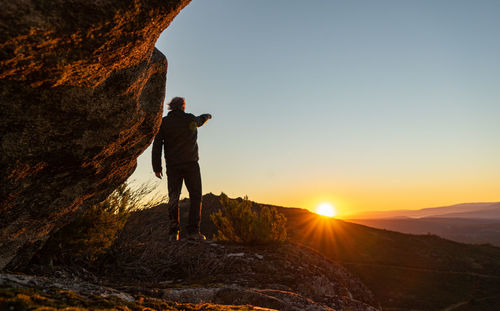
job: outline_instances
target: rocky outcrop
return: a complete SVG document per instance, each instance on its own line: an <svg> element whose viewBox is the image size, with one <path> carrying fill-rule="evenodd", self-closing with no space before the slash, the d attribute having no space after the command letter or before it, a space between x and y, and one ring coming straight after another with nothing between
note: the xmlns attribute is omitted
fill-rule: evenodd
<svg viewBox="0 0 500 311"><path fill-rule="evenodd" d="M131 294L142 294L164 299L187 303L210 302L220 304L247 304L280 310L377 310L379 306L372 293L360 281L341 266L310 249L292 243L250 246L210 241L199 242L187 241L168 242L167 237L167 209L160 206L152 209L134 212L129 218L122 232L106 258L100 263L100 279L106 280L107 284L127 284Z"/></svg>
<svg viewBox="0 0 500 311"><path fill-rule="evenodd" d="M33 0L13 1L0 1L0 128L1 132L0 175L0 268L13 268L26 262L43 243L50 232L59 228L70 220L78 208L101 200L132 173L136 165L136 159L150 143L161 122L167 64L165 56L153 47L157 38L189 0L104 0L100 1L66 0L38 1Z"/></svg>

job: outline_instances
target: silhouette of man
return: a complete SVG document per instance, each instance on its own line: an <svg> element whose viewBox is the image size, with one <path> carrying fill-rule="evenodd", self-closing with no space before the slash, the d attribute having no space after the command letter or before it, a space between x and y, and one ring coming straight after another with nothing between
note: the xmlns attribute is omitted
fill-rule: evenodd
<svg viewBox="0 0 500 311"><path fill-rule="evenodd" d="M152 155L152 164L156 177L162 179L162 166L161 161L162 145L164 149L169 198L168 207L170 225L169 236L169 240L179 240L180 226L179 201L183 180L189 192L190 202L189 219L187 229L187 238L193 240L206 240L205 236L200 233L202 189L197 140L197 128L202 126L207 121L213 117L209 114L203 114L199 116L195 116L189 113L185 113L185 99L181 97L174 97L169 104L169 108L170 112L162 119L162 123L160 129L153 142Z"/></svg>

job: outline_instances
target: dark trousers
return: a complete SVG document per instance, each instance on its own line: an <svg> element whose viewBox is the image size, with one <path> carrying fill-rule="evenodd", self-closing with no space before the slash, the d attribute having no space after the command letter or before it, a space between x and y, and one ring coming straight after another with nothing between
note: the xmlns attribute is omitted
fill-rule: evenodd
<svg viewBox="0 0 500 311"><path fill-rule="evenodd" d="M168 206L170 222L170 232L180 229L179 199L180 197L183 181L184 181L189 193L190 202L189 219L187 229L188 233L198 233L200 228L201 212L202 189L200 169L198 162L190 162L186 163L167 166L167 175L168 185L169 201Z"/></svg>

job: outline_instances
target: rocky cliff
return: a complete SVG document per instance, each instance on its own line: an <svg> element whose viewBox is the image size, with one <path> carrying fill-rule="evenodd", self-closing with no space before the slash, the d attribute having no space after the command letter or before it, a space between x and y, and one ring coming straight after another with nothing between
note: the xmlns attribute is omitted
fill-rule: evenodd
<svg viewBox="0 0 500 311"><path fill-rule="evenodd" d="M23 1L1 0L0 5L0 118L1 142L0 163L0 268L13 268L26 262L41 245L51 231L56 230L69 221L78 209L101 200L132 173L136 165L136 159L150 143L160 123L165 89L167 63L164 55L153 47L157 38L189 0L111 0L89 1L77 0Z"/></svg>

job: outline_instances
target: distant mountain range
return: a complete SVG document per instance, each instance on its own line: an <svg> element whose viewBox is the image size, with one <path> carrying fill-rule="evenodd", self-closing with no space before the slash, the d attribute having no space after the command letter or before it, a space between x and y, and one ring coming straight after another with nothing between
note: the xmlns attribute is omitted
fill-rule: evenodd
<svg viewBox="0 0 500 311"><path fill-rule="evenodd" d="M496 219L478 219L456 218L429 217L427 218L396 218L358 219L349 219L350 222L361 224L375 228L383 229L405 233L414 234L433 234L448 239L463 243L480 244L491 244L496 246L500 246L500 220Z"/></svg>
<svg viewBox="0 0 500 311"><path fill-rule="evenodd" d="M448 206L427 208L416 210L402 210L380 211L365 212L351 215L346 218L350 219L354 219L399 218L403 217L416 218L433 217L456 218L479 219L496 219L500 220L500 202L483 202L479 203L465 203L452 205Z"/></svg>
<svg viewBox="0 0 500 311"><path fill-rule="evenodd" d="M495 202L491 203L467 203L441 207L429 208L418 210L407 210L376 212L370 212L354 215L349 221L360 224L366 225L371 227L413 234L434 234L452 240L465 243L481 244L488 243L496 246L500 246L500 202Z"/></svg>

